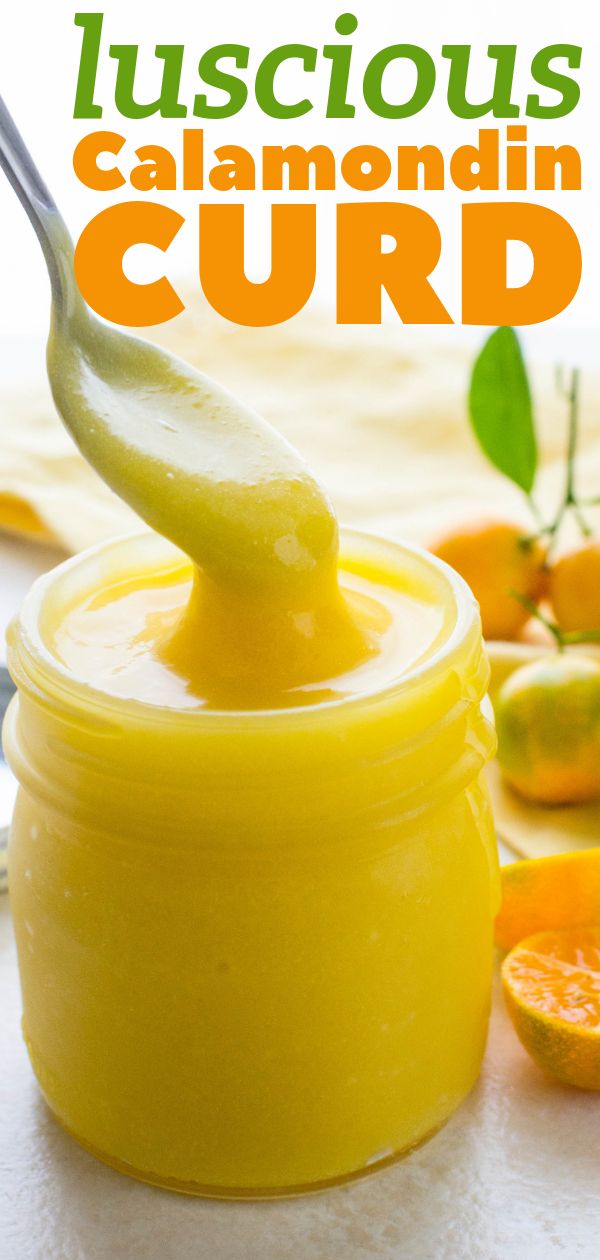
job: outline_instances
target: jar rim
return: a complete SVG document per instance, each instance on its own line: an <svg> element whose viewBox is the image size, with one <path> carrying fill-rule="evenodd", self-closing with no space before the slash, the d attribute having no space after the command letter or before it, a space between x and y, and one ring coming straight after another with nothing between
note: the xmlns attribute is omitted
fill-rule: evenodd
<svg viewBox="0 0 600 1260"><path fill-rule="evenodd" d="M386 703L405 696L449 671L471 640L472 653L468 653L472 669L483 656L478 606L467 584L448 564L420 547L386 537L375 532L346 527L340 528L342 558L347 544L358 554L403 561L430 579L434 576L452 607L453 616L447 635L428 655L385 684L311 705L291 705L283 709L180 709L137 698L114 695L77 676L57 658L44 639L42 624L45 603L61 582L82 569L122 549L153 547L163 569L187 562L187 557L167 539L145 528L109 539L67 559L34 582L7 633L9 668L18 687L30 685L43 694L51 689L54 699L62 699L69 706L95 711L112 721L124 716L141 718L155 725L177 724L222 729L233 724L238 732L259 725L272 730L282 726L310 726L370 704Z"/></svg>

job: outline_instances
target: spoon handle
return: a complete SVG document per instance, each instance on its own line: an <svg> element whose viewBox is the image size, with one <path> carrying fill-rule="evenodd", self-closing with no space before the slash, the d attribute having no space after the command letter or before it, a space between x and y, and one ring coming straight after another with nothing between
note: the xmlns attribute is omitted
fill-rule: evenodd
<svg viewBox="0 0 600 1260"><path fill-rule="evenodd" d="M70 269L65 267L65 262L70 263L72 256L72 246L67 229L54 201L33 160L2 98L0 96L0 166L15 191L35 230L41 245L48 269L55 299L65 302Z"/></svg>

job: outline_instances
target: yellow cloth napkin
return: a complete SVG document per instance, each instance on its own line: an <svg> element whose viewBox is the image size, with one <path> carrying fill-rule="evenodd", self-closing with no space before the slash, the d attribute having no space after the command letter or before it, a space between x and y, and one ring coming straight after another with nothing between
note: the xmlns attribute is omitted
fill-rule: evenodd
<svg viewBox="0 0 600 1260"><path fill-rule="evenodd" d="M338 328L327 315L307 315L273 329L238 328L195 306L150 336L215 377L267 417L296 444L330 490L341 521L423 542L447 520L476 512L507 513L529 520L520 492L491 470L479 451L467 423L465 401L472 355L453 346L450 328L443 342L425 344L409 330ZM18 396L0 396L0 527L47 538L73 551L135 526L135 518L86 465L56 417L48 389L35 396L23 386ZM567 408L554 389L551 366L533 373L543 457L538 498L549 511L560 491ZM583 378L581 483L591 494L600 492L600 382Z"/></svg>
<svg viewBox="0 0 600 1260"><path fill-rule="evenodd" d="M408 328L364 329L337 327L326 314L307 314L274 329L237 328L197 305L192 305L185 313L150 336L216 378L274 423L301 451L329 489L341 522L424 543L447 521L476 513L509 514L528 523L528 510L519 491L490 469L477 447L466 420L466 395L472 354L458 348L451 328L437 342L425 343ZM18 396L0 398L0 527L57 543L72 552L135 526L136 516L111 493L84 462L55 415L48 390L36 397L24 387ZM552 366L532 372L542 459L537 496L544 511L551 512L562 487L567 404L556 393ZM579 473L582 490L600 494L600 382L588 376L583 379ZM510 845L532 854L557 843L555 827L550 841L510 797L510 811L496 792L499 828L505 815ZM600 839L600 810L591 825Z"/></svg>
<svg viewBox="0 0 600 1260"><path fill-rule="evenodd" d="M68 552L75 552L112 535L135 527L137 518L104 484L83 459L55 414L49 390L33 393L25 388L16 396L0 396L0 528L62 547Z"/></svg>

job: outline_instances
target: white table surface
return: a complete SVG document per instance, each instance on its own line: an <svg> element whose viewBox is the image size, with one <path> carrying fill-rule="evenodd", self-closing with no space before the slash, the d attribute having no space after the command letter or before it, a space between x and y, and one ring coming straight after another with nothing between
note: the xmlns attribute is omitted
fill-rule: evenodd
<svg viewBox="0 0 600 1260"><path fill-rule="evenodd" d="M20 995L7 896L0 897L0 1260L555 1260L598 1260L600 1249L600 1096L566 1090L545 1079L528 1059L510 1028L499 991L495 996L489 1045L480 1084L441 1133L404 1161L349 1186L301 1200L232 1204L187 1199L134 1182L110 1170L78 1147L59 1127L39 1097L20 1035ZM32 579L60 557L45 550L0 538L0 635Z"/></svg>

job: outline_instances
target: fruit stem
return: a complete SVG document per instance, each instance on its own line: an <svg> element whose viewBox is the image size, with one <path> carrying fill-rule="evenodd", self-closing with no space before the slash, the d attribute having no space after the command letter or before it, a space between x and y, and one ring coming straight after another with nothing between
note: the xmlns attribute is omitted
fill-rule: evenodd
<svg viewBox="0 0 600 1260"><path fill-rule="evenodd" d="M565 637L559 626L543 613L541 611L536 603L517 591L511 588L510 594L529 612L531 616L537 620L551 633L555 640L559 651L563 650L565 645L564 640Z"/></svg>
<svg viewBox="0 0 600 1260"><path fill-rule="evenodd" d="M581 498L576 494L576 464L579 436L579 397L580 373L578 368L572 368L569 386L565 386L562 365L557 365L555 370L556 390L568 402L568 436L566 458L566 468L564 492L554 520L545 525L540 510L531 493L526 493L528 504L537 526L537 531L524 537L524 543L532 544L539 540L548 539L548 547L546 563L547 567L558 539L558 535L566 514L571 511L584 538L593 537L593 530L581 508L600 506L600 496Z"/></svg>
<svg viewBox="0 0 600 1260"><path fill-rule="evenodd" d="M549 538L548 559L556 542L559 531L567 511L571 510L584 537L590 537L593 532L581 509L582 505L577 496L575 483L576 461L579 433L579 394L580 374L577 368L572 369L570 384L566 391L563 385L562 369L558 367L557 372L557 387L569 403L568 436L565 485L563 497L554 520L543 532Z"/></svg>
<svg viewBox="0 0 600 1260"><path fill-rule="evenodd" d="M562 652L568 646L589 643L600 643L600 630L576 631L565 632L550 618L544 614L536 604L521 593L511 588L510 594L537 620L550 632L556 642L558 651Z"/></svg>
<svg viewBox="0 0 600 1260"><path fill-rule="evenodd" d="M581 512L575 488L575 469L579 432L579 392L580 376L579 369L575 368L572 372L570 389L567 395L569 406L569 437L567 463L567 481L566 492L567 506L571 506L582 534L586 537L590 537L592 533L591 527Z"/></svg>
<svg viewBox="0 0 600 1260"><path fill-rule="evenodd" d="M600 630L591 630L587 631L583 631L561 632L561 636L564 644L566 645L584 643L595 643L600 642Z"/></svg>

